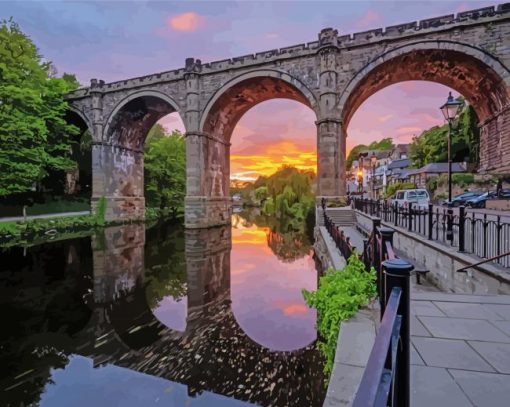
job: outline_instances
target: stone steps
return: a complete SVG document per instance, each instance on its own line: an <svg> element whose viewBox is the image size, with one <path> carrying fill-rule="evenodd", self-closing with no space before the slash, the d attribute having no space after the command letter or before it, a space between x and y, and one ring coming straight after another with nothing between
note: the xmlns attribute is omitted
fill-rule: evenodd
<svg viewBox="0 0 510 407"><path fill-rule="evenodd" d="M327 208L326 212L329 218L338 226L354 226L356 222L355 212L350 208Z"/></svg>

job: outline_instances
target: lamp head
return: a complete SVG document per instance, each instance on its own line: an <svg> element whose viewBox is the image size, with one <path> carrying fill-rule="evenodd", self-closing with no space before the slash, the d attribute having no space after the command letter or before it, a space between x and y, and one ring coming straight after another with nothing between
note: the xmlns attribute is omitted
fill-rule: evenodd
<svg viewBox="0 0 510 407"><path fill-rule="evenodd" d="M457 100L453 97L451 92L449 92L449 95L446 103L439 108L442 112L446 120L449 121L453 120L457 115L462 104L462 103Z"/></svg>

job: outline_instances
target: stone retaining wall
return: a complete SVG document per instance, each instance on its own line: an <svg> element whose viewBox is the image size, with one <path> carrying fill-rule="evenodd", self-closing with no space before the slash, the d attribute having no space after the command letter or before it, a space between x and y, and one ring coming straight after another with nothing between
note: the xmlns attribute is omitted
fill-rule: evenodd
<svg viewBox="0 0 510 407"><path fill-rule="evenodd" d="M510 294L510 272L494 264L484 264L471 269L466 273L460 273L456 270L479 261L477 257L464 253L459 253L456 248L434 241L429 240L425 237L411 232L386 222L380 224L395 230L394 239L394 250L405 253L406 257L425 266L430 271L426 276L427 280L445 292L488 294ZM372 230L372 221L369 215L356 211L357 223L366 230Z"/></svg>

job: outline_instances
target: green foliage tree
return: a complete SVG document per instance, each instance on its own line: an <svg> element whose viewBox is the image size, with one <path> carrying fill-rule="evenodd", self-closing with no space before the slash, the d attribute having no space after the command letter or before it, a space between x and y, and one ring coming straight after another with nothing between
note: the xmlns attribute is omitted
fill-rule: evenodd
<svg viewBox="0 0 510 407"><path fill-rule="evenodd" d="M356 146L352 148L346 160L346 168L350 169L354 160L357 160L360 152L368 150L383 150L381 151L391 150L393 147L393 138L385 138L379 141L374 141L367 145L361 144Z"/></svg>
<svg viewBox="0 0 510 407"><path fill-rule="evenodd" d="M464 103L462 107L458 118L454 124L454 128L452 134L452 160L455 162L461 162L466 160L477 165L479 160L479 138L478 119L474 110L471 106ZM419 137L414 137L410 147L409 154L413 167L419 168L429 163L436 162L446 162L448 158L448 124L441 126L436 126L424 131ZM459 99L464 102L462 98Z"/></svg>
<svg viewBox="0 0 510 407"><path fill-rule="evenodd" d="M185 140L180 132L175 131L170 135L161 135L159 127L147 140L145 146L145 162L144 166L145 174L145 195L148 206L160 208L171 208L175 216L176 215L183 212L186 183L186 155Z"/></svg>
<svg viewBox="0 0 510 407"><path fill-rule="evenodd" d="M76 164L71 158L71 146L74 136L79 133L79 129L67 123L64 118L68 106L62 96L78 84L71 74L61 78L51 76L54 70L51 63L43 61L35 45L12 20L0 20L0 143L2 147L0 151L0 197L29 191L51 171L66 171L76 168Z"/></svg>

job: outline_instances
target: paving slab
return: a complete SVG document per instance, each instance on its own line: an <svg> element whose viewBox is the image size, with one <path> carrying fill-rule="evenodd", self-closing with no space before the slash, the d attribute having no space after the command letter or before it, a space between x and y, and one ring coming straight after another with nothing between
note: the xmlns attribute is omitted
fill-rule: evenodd
<svg viewBox="0 0 510 407"><path fill-rule="evenodd" d="M439 308L435 306L433 302L429 301L411 301L411 311L413 315L424 316L445 316L446 314L442 312Z"/></svg>
<svg viewBox="0 0 510 407"><path fill-rule="evenodd" d="M417 365L424 366L425 364L413 345L411 343L411 365Z"/></svg>
<svg viewBox="0 0 510 407"><path fill-rule="evenodd" d="M491 407L504 407L510 405L510 375L506 375L490 373L475 372L451 369L449 371L463 391L476 406ZM449 405L440 402L437 406Z"/></svg>
<svg viewBox="0 0 510 407"><path fill-rule="evenodd" d="M483 295L461 294L456 294L437 292L413 292L410 299L415 300L442 301L453 302L479 303L488 304L505 304L510 305L510 295Z"/></svg>
<svg viewBox="0 0 510 407"><path fill-rule="evenodd" d="M452 317L493 320L500 320L505 319L494 309L489 307L507 307L507 305L485 304L471 303L449 302L436 301L432 303L448 316Z"/></svg>
<svg viewBox="0 0 510 407"><path fill-rule="evenodd" d="M411 325L410 327L412 336L425 336L429 337L431 336L430 332L426 329L416 316L412 315L411 320Z"/></svg>
<svg viewBox="0 0 510 407"><path fill-rule="evenodd" d="M469 341L469 344L486 360L500 373L510 374L510 344L498 343L487 342ZM510 395L510 388L509 390L509 397Z"/></svg>
<svg viewBox="0 0 510 407"><path fill-rule="evenodd" d="M455 339L510 343L510 337L506 335L488 321L476 319L452 318L425 316L418 317L425 327L434 337Z"/></svg>
<svg viewBox="0 0 510 407"><path fill-rule="evenodd" d="M337 349L334 362L336 364L347 364L361 367L365 367L367 364L369 356L374 345L376 335L375 331L375 327L372 321L368 321L356 322L348 321L342 323L339 335Z"/></svg>
<svg viewBox="0 0 510 407"><path fill-rule="evenodd" d="M496 304L484 304L484 308L485 307L498 314L500 317L499 319L510 321L510 305Z"/></svg>
<svg viewBox="0 0 510 407"><path fill-rule="evenodd" d="M491 321L491 323L497 327L499 329L506 334L510 336L510 321Z"/></svg>
<svg viewBox="0 0 510 407"><path fill-rule="evenodd" d="M428 366L462 369L468 370L490 372L495 372L495 369L488 363L465 342L460 340L420 337L413 337L412 342L424 362Z"/></svg>
<svg viewBox="0 0 510 407"><path fill-rule="evenodd" d="M433 406L464 407L473 406L461 389L453 379L446 369L442 368L423 366L411 366L411 384L412 388L411 397L411 405L414 407L429 407Z"/></svg>

